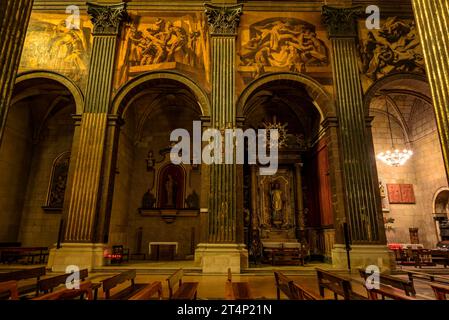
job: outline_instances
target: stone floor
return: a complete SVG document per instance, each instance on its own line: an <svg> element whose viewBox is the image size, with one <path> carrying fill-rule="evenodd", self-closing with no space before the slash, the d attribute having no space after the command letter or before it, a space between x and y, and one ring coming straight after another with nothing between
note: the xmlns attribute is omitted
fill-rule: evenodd
<svg viewBox="0 0 449 320"><path fill-rule="evenodd" d="M168 298L168 291L166 279L175 269L182 268L186 270L184 281L192 281L199 282L198 295L198 299L209 300L219 300L224 298L225 283L227 278L227 275L205 275L195 268L194 269L192 261L176 261L172 262L147 263L135 262L119 266L106 266L101 269L89 273L89 279L94 282L98 282L119 272L128 269L137 269L136 283L149 283L155 281L161 281L163 285L163 294L164 298ZM233 274L233 281L244 281L249 282L255 299L276 299L276 292L273 271L280 270L295 281L301 284L306 288L318 295L318 291L317 280L315 274L315 267L330 269L334 270L331 265L320 263L311 263L304 267L298 266L274 266L265 265L245 270L243 274ZM430 287L425 281L419 280L415 280L415 288L419 299L434 299L433 293ZM366 295L360 276L354 269L351 275L348 271L338 270L338 273L350 277L353 281L353 289L360 294ZM403 274L394 275L406 279L407 275L403 273L407 270L449 275L449 269L439 268L434 268L421 270L413 267L405 267L398 270ZM36 267L39 265L0 265L0 272L7 272L13 270ZM119 291L128 285L124 284L117 287L113 292ZM46 278L59 274L57 273L47 272ZM327 291L326 298L332 299L333 296ZM32 281L22 281L21 283L25 284L32 283ZM100 289L99 298L103 298L103 293Z"/></svg>

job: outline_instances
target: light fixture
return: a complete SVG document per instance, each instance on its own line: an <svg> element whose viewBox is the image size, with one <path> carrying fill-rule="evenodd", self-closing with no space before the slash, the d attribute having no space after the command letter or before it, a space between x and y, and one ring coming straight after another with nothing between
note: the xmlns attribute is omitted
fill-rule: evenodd
<svg viewBox="0 0 449 320"><path fill-rule="evenodd" d="M410 150L405 148L402 150L395 148L394 143L391 125L389 109L388 108L388 103L385 96L386 111L388 120L390 135L392 150L387 150L378 154L377 153L377 158L387 165L395 167L401 166L405 164L410 158L414 153Z"/></svg>

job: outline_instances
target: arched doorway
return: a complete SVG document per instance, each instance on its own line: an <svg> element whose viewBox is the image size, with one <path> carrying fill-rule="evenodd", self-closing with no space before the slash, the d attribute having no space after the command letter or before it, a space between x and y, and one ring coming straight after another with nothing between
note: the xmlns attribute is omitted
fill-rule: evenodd
<svg viewBox="0 0 449 320"><path fill-rule="evenodd" d="M72 115L82 112L83 100L81 92L76 85L63 76L52 72L37 71L20 74L17 78L0 148L0 170L2 171L0 205L3 209L0 214L3 222L0 228L0 241L19 241L25 246L49 246L56 243L63 210L68 202L68 194L65 189L71 179L70 156L74 131L74 122Z"/></svg>
<svg viewBox="0 0 449 320"><path fill-rule="evenodd" d="M449 241L449 188L440 188L435 194L433 204L433 217L435 221L435 225L437 234L437 241Z"/></svg>
<svg viewBox="0 0 449 320"><path fill-rule="evenodd" d="M244 129L254 129L277 128L280 133L278 167L276 174L269 176L260 175L257 165L244 165L244 188L243 211L247 213L244 220L245 240L251 253L255 251L251 249L259 240L264 248L281 244L289 246L296 242L307 246L311 258L330 259L335 237L334 219L331 187L332 181L330 171L332 171L329 160L329 131L323 128L323 120L335 115L333 107L327 94L315 81L305 76L291 73L269 75L260 78L249 85L242 94L239 100L237 110L244 119Z"/></svg>
<svg viewBox="0 0 449 320"><path fill-rule="evenodd" d="M208 113L209 108L207 96L190 80L182 75L174 72L148 73L135 79L123 87L115 98L112 112L122 118L124 122L117 137L116 149L117 159L109 233L109 245L120 244L130 247L131 253L150 253L149 244L155 242L171 243L176 244L175 259L192 259L196 245L200 240L203 232L207 231L206 216L200 215L200 207L207 207L207 188L203 182L208 177L201 165L186 164L174 165L170 158L171 147L175 143L170 141L170 133L177 128L186 129L192 138L194 126L201 132L201 122ZM151 259L158 259L156 255L150 254Z"/></svg>
<svg viewBox="0 0 449 320"><path fill-rule="evenodd" d="M375 153L378 154L394 147L401 150L405 148L412 150L413 155L404 165L392 166L386 164L377 158L376 163L381 191L382 203L388 243L410 243L419 242L428 248L434 247L437 242L435 224L432 217L433 209L434 190L439 187L447 185L441 149L429 86L424 77L416 74L404 74L400 73L384 77L372 85L365 97L366 112L373 118L372 131Z"/></svg>

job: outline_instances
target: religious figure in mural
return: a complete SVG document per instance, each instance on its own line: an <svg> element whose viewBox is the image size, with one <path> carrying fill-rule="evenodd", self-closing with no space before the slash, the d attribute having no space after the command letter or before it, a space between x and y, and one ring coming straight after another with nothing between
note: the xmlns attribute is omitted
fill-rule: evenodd
<svg viewBox="0 0 449 320"><path fill-rule="evenodd" d="M51 68L63 72L77 81L81 80L83 76L83 72L87 72L87 67L89 59L90 45L90 28L81 28L80 30L67 28L65 20L55 23L40 21L36 21L31 21L28 31L21 60L21 68Z"/></svg>
<svg viewBox="0 0 449 320"><path fill-rule="evenodd" d="M255 66L257 75L263 71L263 67L274 67L283 68L295 72L305 72L307 66L323 66L328 64L328 51L323 41L317 38L314 25L295 19L285 19L277 18L275 19L270 19L254 24L250 28L250 38L248 42L243 44L238 54L243 66Z"/></svg>
<svg viewBox="0 0 449 320"><path fill-rule="evenodd" d="M414 21L406 21L400 20L396 17L389 17L380 30L373 30L368 32L365 41L361 44L360 49L362 68L362 73L374 81L387 74L394 72L409 72L424 73L424 60L419 41Z"/></svg>
<svg viewBox="0 0 449 320"><path fill-rule="evenodd" d="M131 27L131 32L129 37L132 41L131 60L137 62L141 65L148 65L176 61L175 56L178 52L188 57L187 60L192 60L191 56L195 54L197 40L201 33L197 31L188 32L184 27L175 26L173 22L163 19L157 18L155 22L148 25L145 31L140 31L134 26Z"/></svg>

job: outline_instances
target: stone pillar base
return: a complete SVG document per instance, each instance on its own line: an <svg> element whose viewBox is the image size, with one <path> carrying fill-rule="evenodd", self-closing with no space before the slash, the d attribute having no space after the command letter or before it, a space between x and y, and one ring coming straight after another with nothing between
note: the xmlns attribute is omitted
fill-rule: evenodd
<svg viewBox="0 0 449 320"><path fill-rule="evenodd" d="M202 267L202 273L218 273L223 274L227 273L229 267L232 273L240 273L242 268L248 268L248 252L243 244L213 244L205 243L203 244L198 244L197 248L195 251L195 264Z"/></svg>
<svg viewBox="0 0 449 320"><path fill-rule="evenodd" d="M63 243L59 249L53 248L50 251L47 266L50 269L55 272L65 272L67 266L72 265L78 266L80 270L86 268L90 271L95 268L103 266L103 257L106 246L105 244L81 243Z"/></svg>
<svg viewBox="0 0 449 320"><path fill-rule="evenodd" d="M390 251L386 245L352 245L350 253L351 270L355 270L358 268L365 268L369 265L374 265L378 266L381 272L389 272L395 269L395 261L393 252ZM332 253L332 262L334 268L343 269L347 269L347 256L345 248L345 245L339 244L335 244Z"/></svg>

